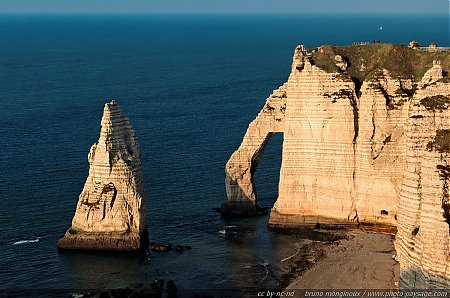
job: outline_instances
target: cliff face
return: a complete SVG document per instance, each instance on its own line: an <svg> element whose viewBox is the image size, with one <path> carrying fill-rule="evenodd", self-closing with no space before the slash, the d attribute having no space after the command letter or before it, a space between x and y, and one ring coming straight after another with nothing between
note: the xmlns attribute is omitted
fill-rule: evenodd
<svg viewBox="0 0 450 298"><path fill-rule="evenodd" d="M410 108L406 134L406 166L400 196L398 212L398 219L397 250L399 258L401 274L399 287L423 289L428 288L450 288L450 280L449 211L449 194L448 189L450 173L450 112L448 108L450 104L450 84L442 82L443 72L439 65L435 65L427 74L419 85L421 88L416 92Z"/></svg>
<svg viewBox="0 0 450 298"><path fill-rule="evenodd" d="M404 160L401 153L404 115L408 108L408 103L402 90L402 82L391 77L387 71L382 72L375 78L362 84L359 91L350 77L344 73L328 73L313 65L307 59L302 70L295 69L291 73L287 85L288 102L286 110L282 165L280 176L279 197L272 211L271 223L285 225L327 223L340 224L382 222L390 224L394 223ZM398 106L389 107L388 100L399 102Z"/></svg>
<svg viewBox="0 0 450 298"><path fill-rule="evenodd" d="M403 125L407 118L410 97L407 92L413 88L412 80L395 78L388 70L373 70L370 78L361 83L358 77L349 75L349 61L341 55L333 55L333 72L316 65L316 61L323 62L326 49L320 48L313 53L306 52L300 45L295 52L290 76L287 82L269 97L263 109L249 127L241 145L226 164L227 205L245 205L248 211L255 206L256 200L252 177L263 147L272 133L283 132L284 136L278 200L272 209L270 222L274 225L306 225L325 224L342 225L379 222L394 225L404 162Z"/></svg>
<svg viewBox="0 0 450 298"><path fill-rule="evenodd" d="M121 250L138 250L146 244L147 238L146 213L146 201L143 186L140 157L140 151L136 135L128 119L124 117L117 103L113 101L105 105L101 125L102 126L98 143L92 146L88 155L88 160L90 165L89 174L78 201L76 211L72 221L72 225L63 238L59 240L58 247L68 249L98 249Z"/></svg>
<svg viewBox="0 0 450 298"><path fill-rule="evenodd" d="M255 192L252 178L263 147L272 133L282 132L284 136L278 198L272 209L269 224L276 226L354 226L369 228L375 224L377 230L398 231L396 245L401 267L400 288L448 288L450 284L449 190L450 164L450 83L444 69L450 69L450 52L427 53L397 45L371 44L343 48L327 46L308 52L301 46L296 48L289 80L271 95L256 119L250 124L241 145L226 164L226 185L228 201L222 208L224 212L233 212L243 205L248 213L257 209Z"/></svg>

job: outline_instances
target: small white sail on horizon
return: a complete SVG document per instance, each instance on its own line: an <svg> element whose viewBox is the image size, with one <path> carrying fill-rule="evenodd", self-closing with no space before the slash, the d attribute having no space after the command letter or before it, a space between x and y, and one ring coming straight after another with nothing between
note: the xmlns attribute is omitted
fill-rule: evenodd
<svg viewBox="0 0 450 298"><path fill-rule="evenodd" d="M382 25L378 28L381 30L383 30L383 26Z"/></svg>

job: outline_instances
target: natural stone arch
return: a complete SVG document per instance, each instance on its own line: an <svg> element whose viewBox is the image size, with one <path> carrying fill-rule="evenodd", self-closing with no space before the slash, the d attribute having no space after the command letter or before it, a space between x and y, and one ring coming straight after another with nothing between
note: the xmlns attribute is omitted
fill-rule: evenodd
<svg viewBox="0 0 450 298"><path fill-rule="evenodd" d="M300 45L295 51L290 75L287 82L272 94L255 120L251 122L239 148L232 156L226 166L226 184L228 200L221 208L223 212L241 214L258 211L252 176L259 152L272 132L283 132L282 165L280 171L278 198L271 211L269 224L285 226L310 226L318 223L327 225L354 226L367 223L394 225L404 159L399 144L402 139L404 115L408 108L405 103L395 109L386 106L386 94L392 94L392 102L406 100L404 94L399 92L403 86L401 81L391 77L388 71L381 71L378 77L358 85L346 71L337 72L326 71L315 65L312 56Z"/></svg>
<svg viewBox="0 0 450 298"><path fill-rule="evenodd" d="M271 96L257 118L250 125L241 145L226 165L228 202L221 209L239 214L258 211L252 176L262 149L273 132L284 132L278 199L271 211L269 225L283 227L338 226L380 232L394 233L398 228L395 244L400 267L399 289L446 289L450 287L450 249L449 216L450 145L450 85L446 74L438 60L423 76L416 66L427 62L401 45L357 45L346 48L323 46L306 54L302 46L296 49L288 82L280 88L282 117L277 119L278 107L276 92ZM410 73L403 73L392 67L392 52L402 52L416 63L404 68L404 55L395 62ZM348 55L348 71L336 64L337 53ZM368 62L379 69L370 76L362 75ZM376 60L360 60L365 51ZM447 70L450 64L447 53L439 59L445 59ZM381 68L378 61L390 61Z"/></svg>
<svg viewBox="0 0 450 298"><path fill-rule="evenodd" d="M267 99L266 103L254 121L251 122L240 146L233 154L226 165L226 189L228 201L221 206L221 212L224 214L254 214L261 211L257 204L257 200L254 183L253 176L265 147L270 138L274 133L283 132L284 126L284 118L286 107L286 101L287 97L285 88L283 86L278 89Z"/></svg>

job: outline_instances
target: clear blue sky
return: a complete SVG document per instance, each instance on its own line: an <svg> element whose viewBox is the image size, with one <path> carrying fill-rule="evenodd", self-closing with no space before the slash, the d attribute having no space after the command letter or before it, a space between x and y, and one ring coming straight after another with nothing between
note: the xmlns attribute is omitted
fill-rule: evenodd
<svg viewBox="0 0 450 298"><path fill-rule="evenodd" d="M449 0L0 0L0 12L4 13L11 12L22 13L72 12L81 13L168 13L449 13Z"/></svg>

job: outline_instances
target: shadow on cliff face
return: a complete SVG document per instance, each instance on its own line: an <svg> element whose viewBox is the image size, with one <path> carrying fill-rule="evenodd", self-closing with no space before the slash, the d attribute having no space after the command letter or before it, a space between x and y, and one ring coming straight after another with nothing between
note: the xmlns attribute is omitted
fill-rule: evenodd
<svg viewBox="0 0 450 298"><path fill-rule="evenodd" d="M441 297L447 297L450 292L448 280L428 273L424 274L421 268L417 267L413 267L406 270L401 271L400 275L398 288L401 292L405 293L406 298L408 291L413 290L425 291L435 293L434 296Z"/></svg>

